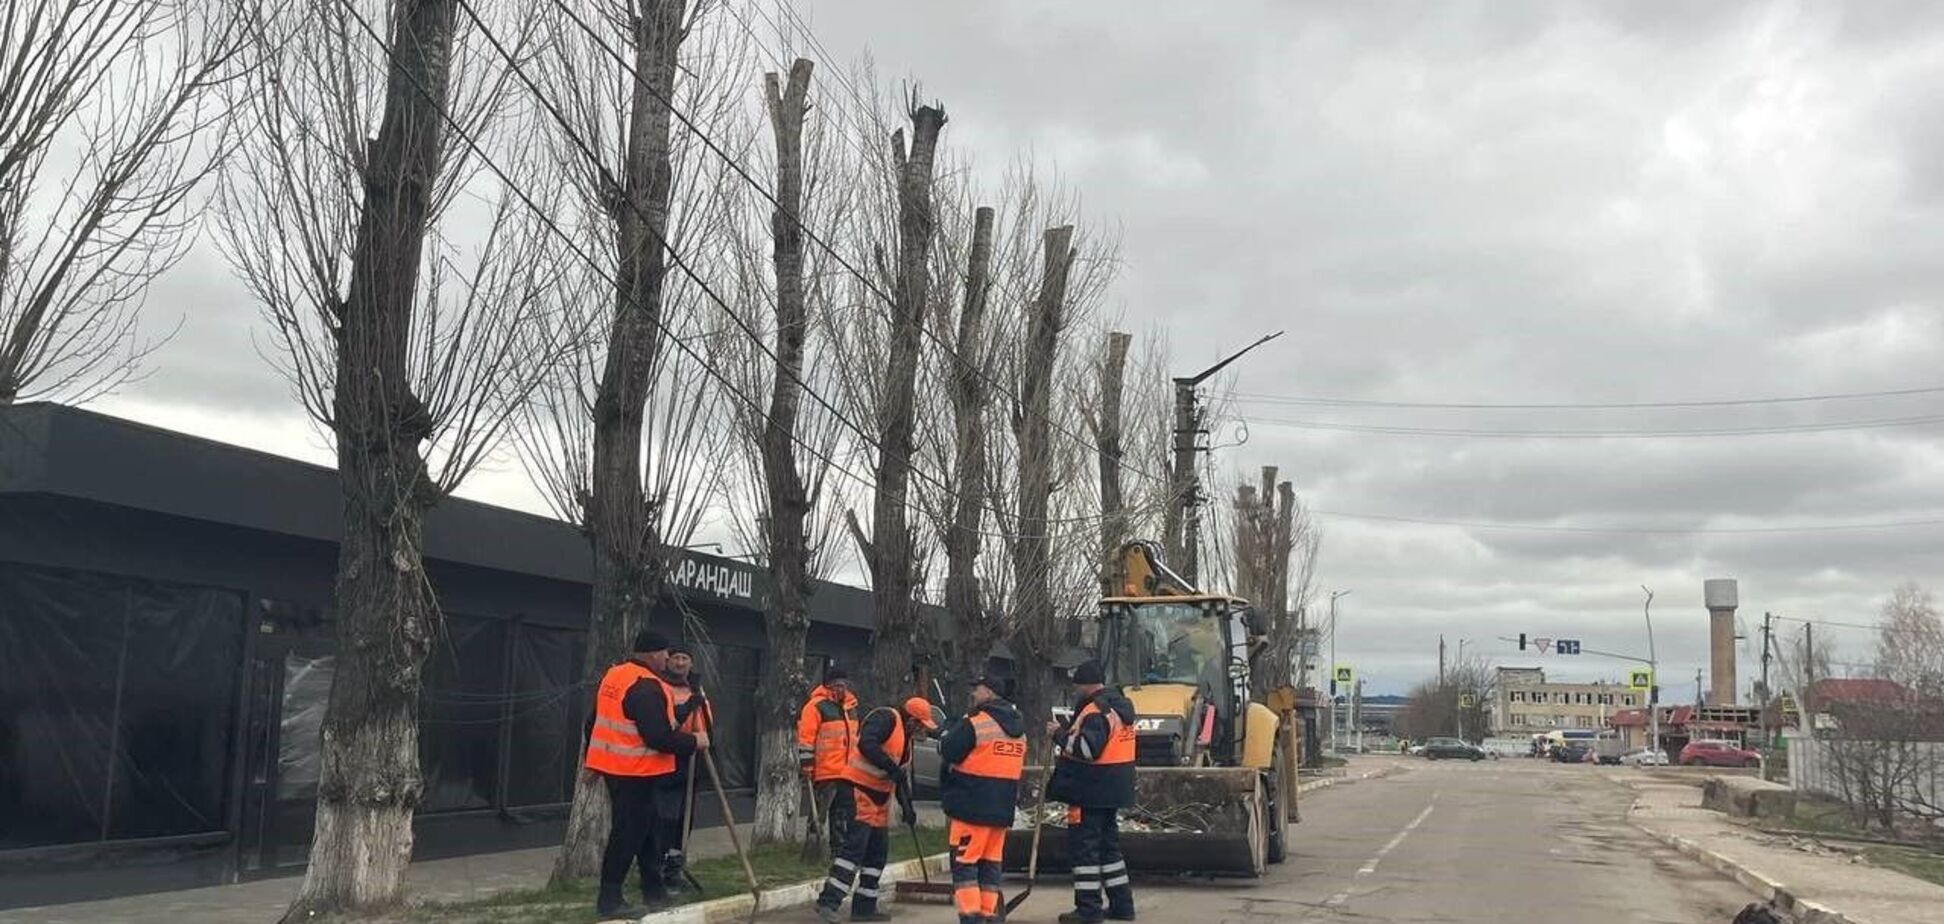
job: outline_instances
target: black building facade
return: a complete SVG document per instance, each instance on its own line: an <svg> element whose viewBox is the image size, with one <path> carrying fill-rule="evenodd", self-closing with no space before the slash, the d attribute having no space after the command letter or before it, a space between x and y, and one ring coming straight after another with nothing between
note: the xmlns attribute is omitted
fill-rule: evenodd
<svg viewBox="0 0 1944 924"><path fill-rule="evenodd" d="M337 488L332 470L65 407L41 404L0 409L0 908L212 883L300 870L307 854L318 771L318 735L336 654L331 605L339 521ZM427 791L417 819L420 857L557 842L579 755L579 732L590 698L580 676L589 599L589 554L582 535L559 521L461 500L448 500L426 522L426 556L446 625L426 668L420 752ZM687 552L651 622L692 640L718 716L717 755L729 786L749 787L755 764L754 692L761 669L767 574L747 562ZM811 665L859 660L869 644L869 593L826 582L812 593Z"/></svg>

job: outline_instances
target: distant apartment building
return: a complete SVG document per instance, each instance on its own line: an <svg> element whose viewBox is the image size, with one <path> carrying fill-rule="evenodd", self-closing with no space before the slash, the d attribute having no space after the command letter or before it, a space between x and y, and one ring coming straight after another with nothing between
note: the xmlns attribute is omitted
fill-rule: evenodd
<svg viewBox="0 0 1944 924"><path fill-rule="evenodd" d="M1558 729L1599 729L1607 726L1609 720L1617 711L1640 706L1643 695L1618 682L1576 683L1548 682L1541 668L1500 667L1495 674L1496 693L1492 712L1493 734L1499 737L1538 734Z"/></svg>

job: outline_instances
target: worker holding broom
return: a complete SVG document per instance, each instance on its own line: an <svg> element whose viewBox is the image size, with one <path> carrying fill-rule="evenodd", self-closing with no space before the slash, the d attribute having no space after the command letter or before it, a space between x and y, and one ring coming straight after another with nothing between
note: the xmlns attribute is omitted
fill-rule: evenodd
<svg viewBox="0 0 1944 924"><path fill-rule="evenodd" d="M1048 797L1068 804L1068 849L1072 864L1075 910L1059 915L1059 924L1097 924L1105 918L1121 921L1135 920L1135 911L1130 879L1118 842L1118 810L1134 805L1136 736L1134 707L1118 688L1104 686L1104 671L1097 661L1087 661L1074 668L1070 677L1079 701L1070 725L1049 721L1046 727L1061 751L1048 787Z"/></svg>
<svg viewBox="0 0 1944 924"><path fill-rule="evenodd" d="M812 787L812 798L825 818L830 852L834 857L840 849L846 832L829 819L833 787L842 780L851 749L855 746L857 698L851 691L848 675L834 664L826 669L820 685L812 690L800 710L797 729L797 756L802 773Z"/></svg>
<svg viewBox="0 0 1944 924"><path fill-rule="evenodd" d="M824 924L836 924L846 893L851 896L851 922L889 921L890 917L878 910L880 880L889 850L890 803L896 796L905 825L915 824L915 810L905 769L910 764L913 742L938 729L929 703L921 697L911 697L898 710L885 706L871 710L858 726L856 741L835 789L829 819L834 829L841 823L845 835L841 847L835 852L826 882L818 898L815 910Z"/></svg>
<svg viewBox="0 0 1944 924"><path fill-rule="evenodd" d="M990 924L998 919L1006 834L1012 824L1025 758L1025 722L1014 706L1002 697L1002 680L983 676L972 682L972 709L939 742L941 805L949 821L948 844L951 854L951 873L959 924Z"/></svg>

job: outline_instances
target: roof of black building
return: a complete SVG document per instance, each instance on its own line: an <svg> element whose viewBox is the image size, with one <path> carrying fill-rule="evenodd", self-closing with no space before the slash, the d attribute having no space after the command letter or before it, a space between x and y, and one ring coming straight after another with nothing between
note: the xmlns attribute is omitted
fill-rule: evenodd
<svg viewBox="0 0 1944 924"><path fill-rule="evenodd" d="M39 494L72 498L336 543L342 523L335 469L57 404L33 403L0 408L0 494ZM425 555L437 560L581 583L592 581L590 548L580 530L562 520L450 497L434 507L425 524ZM766 570L739 560L687 551L670 578L688 598L753 609L763 607L768 596ZM813 621L863 628L873 624L868 590L820 581L809 599Z"/></svg>

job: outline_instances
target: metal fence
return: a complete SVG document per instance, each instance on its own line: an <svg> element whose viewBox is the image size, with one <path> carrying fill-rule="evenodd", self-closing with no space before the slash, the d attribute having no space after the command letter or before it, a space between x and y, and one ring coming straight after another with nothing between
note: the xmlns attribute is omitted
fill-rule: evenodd
<svg viewBox="0 0 1944 924"><path fill-rule="evenodd" d="M1944 742L1898 742L1894 743L1845 741L1829 739L1792 738L1787 741L1788 782L1797 792L1814 794L1849 802L1859 787L1861 774L1856 770L1854 761L1849 762L1851 783L1846 793L1844 768L1835 751L1839 746L1880 745L1896 749L1896 760L1882 762L1876 769L1881 777L1895 777L1897 801L1909 805L1944 806Z"/></svg>

